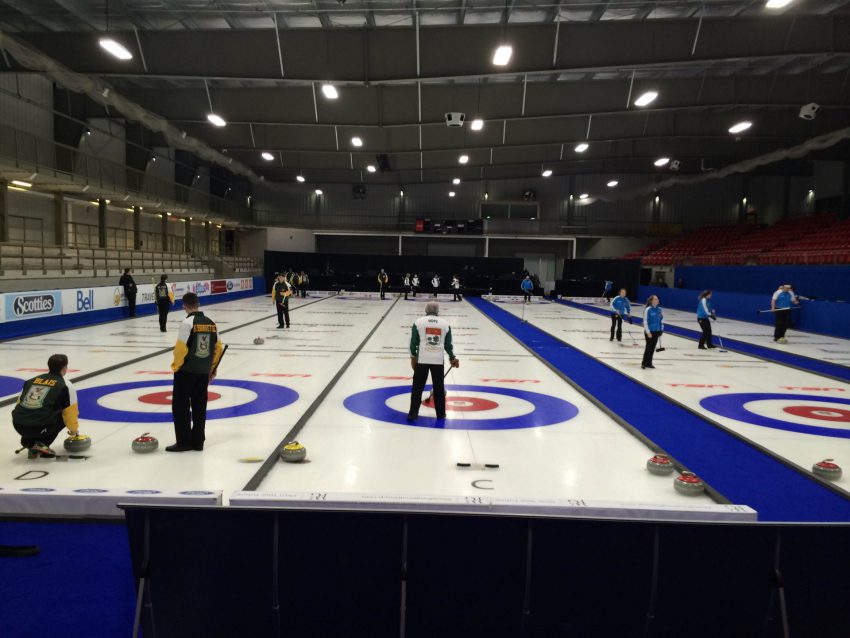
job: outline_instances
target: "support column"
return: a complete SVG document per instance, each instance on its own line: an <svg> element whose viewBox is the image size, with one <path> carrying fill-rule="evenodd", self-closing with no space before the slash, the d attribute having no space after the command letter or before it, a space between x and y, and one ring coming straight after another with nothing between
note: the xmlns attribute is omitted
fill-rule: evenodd
<svg viewBox="0 0 850 638"><path fill-rule="evenodd" d="M9 234L8 229L8 196L7 198L8 190L7 191L8 184L4 181L0 181L0 242L4 242L8 241Z"/></svg>
<svg viewBox="0 0 850 638"><path fill-rule="evenodd" d="M484 257L489 257L489 236L485 236L485 242Z"/></svg>
<svg viewBox="0 0 850 638"><path fill-rule="evenodd" d="M168 217L167 213L161 213L161 236L162 252L168 252Z"/></svg>
<svg viewBox="0 0 850 638"><path fill-rule="evenodd" d="M210 230L211 222L206 221L203 223L204 229L204 247L205 255L208 255L212 253L210 242Z"/></svg>
<svg viewBox="0 0 850 638"><path fill-rule="evenodd" d="M661 196L659 191L655 191L652 197L651 206L651 223L656 225L660 223L661 217Z"/></svg>
<svg viewBox="0 0 850 638"><path fill-rule="evenodd" d="M784 177L783 188L782 219L788 219L790 216L790 210L791 204L790 200L791 196L791 177L787 175Z"/></svg>
<svg viewBox="0 0 850 638"><path fill-rule="evenodd" d="M747 217L748 199L749 183L749 179L747 175L743 175L741 181L741 196L738 203L738 222L741 223L745 222Z"/></svg>
<svg viewBox="0 0 850 638"><path fill-rule="evenodd" d="M573 175L569 175L568 182L567 218L567 224L570 228L575 225L575 198L574 194L575 188L575 179Z"/></svg>
<svg viewBox="0 0 850 638"><path fill-rule="evenodd" d="M98 198L98 244L100 248L107 248L107 218L106 220L107 206L105 198Z"/></svg>
<svg viewBox="0 0 850 638"><path fill-rule="evenodd" d="M191 223L189 219L184 219L184 252L187 254L191 253Z"/></svg>
<svg viewBox="0 0 850 638"><path fill-rule="evenodd" d="M142 248L141 231L141 206L133 206L133 243L134 249L138 250Z"/></svg>
<svg viewBox="0 0 850 638"><path fill-rule="evenodd" d="M218 256L225 256L225 229L221 227L218 231L218 241L219 249Z"/></svg>
<svg viewBox="0 0 850 638"><path fill-rule="evenodd" d="M54 243L58 246L67 246L66 223L66 210L64 198L60 192L54 195Z"/></svg>
<svg viewBox="0 0 850 638"><path fill-rule="evenodd" d="M402 235L398 235L398 254L400 257L403 253L402 252Z"/></svg>

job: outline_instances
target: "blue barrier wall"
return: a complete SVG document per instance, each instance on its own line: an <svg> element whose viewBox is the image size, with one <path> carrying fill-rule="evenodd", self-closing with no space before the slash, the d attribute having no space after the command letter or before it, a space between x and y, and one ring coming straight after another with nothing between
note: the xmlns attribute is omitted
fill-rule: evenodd
<svg viewBox="0 0 850 638"><path fill-rule="evenodd" d="M40 318L0 323L0 340L22 337L108 322L128 318L128 306L119 307ZM266 291L264 277L253 277L253 290L218 294L201 297L201 305L205 306L222 302L261 295ZM146 303L136 305L136 316L152 315L157 313L156 303ZM182 309L182 302L177 298L172 308L172 312Z"/></svg>
<svg viewBox="0 0 850 638"><path fill-rule="evenodd" d="M682 278L686 289L703 289L708 288L731 292L770 295L782 283L792 283L797 294L825 299L850 301L850 266L825 266L683 266L675 268L675 280Z"/></svg>
<svg viewBox="0 0 850 638"><path fill-rule="evenodd" d="M846 338L850 338L850 304L834 302L816 301L802 301L799 310L793 311L792 328L805 331ZM773 325L773 313L757 314L758 310L769 309L771 294L744 294L715 290L711 301L720 317L769 325ZM693 289L676 289L647 286L641 286L639 290L639 303L644 303L646 298L652 294L658 295L662 306L694 313L694 325L696 325L696 308L701 290Z"/></svg>

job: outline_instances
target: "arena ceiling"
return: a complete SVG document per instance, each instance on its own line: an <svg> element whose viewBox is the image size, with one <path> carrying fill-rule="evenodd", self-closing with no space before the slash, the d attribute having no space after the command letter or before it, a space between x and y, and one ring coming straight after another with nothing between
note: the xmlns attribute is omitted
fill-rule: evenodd
<svg viewBox="0 0 850 638"><path fill-rule="evenodd" d="M0 0L0 27L72 69L104 79L122 95L164 117L180 129L243 162L267 180L292 184L300 173L311 182L400 183L529 177L548 169L556 175L575 173L696 173L771 152L850 125L850 0L793 0L780 10L766 7L766 0L564 0L553 2L471 0L407 2L395 0L231 0ZM134 57L120 62L97 44L107 34L124 45ZM506 66L493 65L494 50L510 44L513 55ZM467 119L463 128L446 127L446 112L464 112ZM814 120L800 119L800 106L814 102L822 108ZM647 106L637 106L634 100L652 90L659 96ZM729 128L741 121L753 122L747 131L730 134ZM212 110L228 123L218 128L206 120ZM332 83L339 97L329 100L322 90ZM484 120L481 131L470 128L474 117ZM19 70L14 60L6 59L5 70ZM103 116L103 108L92 104L92 116ZM654 167L659 157L671 158L667 165ZM839 157L843 146L822 153Z"/></svg>

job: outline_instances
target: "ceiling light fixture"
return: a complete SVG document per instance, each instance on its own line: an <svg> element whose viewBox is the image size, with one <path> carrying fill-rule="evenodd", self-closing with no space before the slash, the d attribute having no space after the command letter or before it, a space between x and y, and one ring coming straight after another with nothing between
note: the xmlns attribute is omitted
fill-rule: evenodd
<svg viewBox="0 0 850 638"><path fill-rule="evenodd" d="M510 61L512 54L512 47L509 45L500 45L495 51L493 56L492 63L497 66L506 66Z"/></svg>
<svg viewBox="0 0 850 638"><path fill-rule="evenodd" d="M458 160L460 164L467 164L469 160L469 156L465 154L463 154L459 156Z"/></svg>
<svg viewBox="0 0 850 638"><path fill-rule="evenodd" d="M773 9L778 9L783 8L790 4L794 0L767 0L766 4L766 8Z"/></svg>
<svg viewBox="0 0 850 638"><path fill-rule="evenodd" d="M361 138L356 136L351 138L351 142L352 146L357 147L361 147L363 146L363 142Z"/></svg>
<svg viewBox="0 0 850 638"><path fill-rule="evenodd" d="M730 133L735 134L740 133L747 130L752 127L752 121L743 121L734 125L728 129Z"/></svg>
<svg viewBox="0 0 850 638"><path fill-rule="evenodd" d="M618 180L612 180L607 183L607 187L610 188L615 188L617 185L618 187L619 182Z"/></svg>
<svg viewBox="0 0 850 638"><path fill-rule="evenodd" d="M580 200L585 200L589 198L589 194L585 193L581 193L579 197Z"/></svg>
<svg viewBox="0 0 850 638"><path fill-rule="evenodd" d="M121 60L129 60L133 58L133 56L127 48L112 38L101 38L99 41L99 45L105 50L115 57Z"/></svg>
<svg viewBox="0 0 850 638"><path fill-rule="evenodd" d="M267 161L272 161L274 160L274 156L272 153L268 152L263 152L261 155L262 158Z"/></svg>
<svg viewBox="0 0 850 638"><path fill-rule="evenodd" d="M314 191L316 196L321 196L323 195L323 191L320 189L315 189L315 191Z"/></svg>
<svg viewBox="0 0 850 638"><path fill-rule="evenodd" d="M659 94L655 91L648 91L639 96L635 101L633 105L640 107L646 106L650 104L655 101Z"/></svg>
<svg viewBox="0 0 850 638"><path fill-rule="evenodd" d="M484 123L483 119L479 118L474 118L476 119L473 119L470 126L473 131L479 131L483 129Z"/></svg>
<svg viewBox="0 0 850 638"><path fill-rule="evenodd" d="M339 95L336 87L331 84L324 84L321 89L324 96L328 99L338 99Z"/></svg>
<svg viewBox="0 0 850 638"><path fill-rule="evenodd" d="M658 159L653 164L657 167L662 167L666 165L670 162L670 158L667 157L663 157Z"/></svg>
<svg viewBox="0 0 850 638"><path fill-rule="evenodd" d="M547 169L542 172L542 176L545 177L550 177L553 173L554 172L550 169Z"/></svg>
<svg viewBox="0 0 850 638"><path fill-rule="evenodd" d="M21 180L12 180L11 183L12 184L19 187L24 188L32 188L32 183Z"/></svg>
<svg viewBox="0 0 850 638"><path fill-rule="evenodd" d="M461 182L460 178L454 178L452 181L453 184L455 185L459 185Z"/></svg>
<svg viewBox="0 0 850 638"><path fill-rule="evenodd" d="M450 191L448 195L452 198L455 197L456 193L454 191Z"/></svg>
<svg viewBox="0 0 850 638"><path fill-rule="evenodd" d="M375 173L376 171L376 167L373 165L368 165L366 168L366 170L370 173Z"/></svg>
<svg viewBox="0 0 850 638"><path fill-rule="evenodd" d="M208 121L212 124L217 127L222 127L226 126L226 121L220 116L214 113L209 113L207 116Z"/></svg>
<svg viewBox="0 0 850 638"><path fill-rule="evenodd" d="M303 183L306 181L304 176L300 174L299 173L296 177L297 182L302 183Z"/></svg>
<svg viewBox="0 0 850 638"><path fill-rule="evenodd" d="M589 144L587 143L579 143L575 148L575 152L579 153L583 153L584 152L589 148Z"/></svg>

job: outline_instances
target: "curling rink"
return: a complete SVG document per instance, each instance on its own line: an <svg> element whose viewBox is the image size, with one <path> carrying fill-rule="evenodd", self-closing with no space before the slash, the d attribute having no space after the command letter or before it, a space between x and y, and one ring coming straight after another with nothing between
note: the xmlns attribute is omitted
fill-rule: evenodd
<svg viewBox="0 0 850 638"><path fill-rule="evenodd" d="M461 366L447 376L448 419L440 425L431 407L423 406L416 424L406 423L411 374L408 346L411 323L424 313L425 297L407 301L391 295L384 302L370 295L344 295L291 300L291 329L279 331L271 299L259 297L210 305L204 310L217 324L228 350L210 390L205 451L170 454L162 449L174 441L170 409L171 349L183 312L171 312L168 333L160 333L155 315L4 342L1 374L18 384L42 370L49 354L67 353L80 404L80 432L92 436L93 446L77 458L31 461L13 452L19 441L7 418L0 439L6 452L0 460L0 508L5 512L105 515L104 505L136 499L229 504L267 503L277 505L319 498L367 502L514 503L533 508L593 507L593 515L669 516L675 518L754 518L753 510L728 503L714 491L696 497L679 495L673 488L673 476L655 477L644 468L653 451L648 442L605 413L469 303L441 301L442 315L450 321ZM593 316L547 303L527 310L560 325L576 312L582 325L590 327ZM308 447L307 462L284 464L277 456L281 441L294 437ZM159 439L160 449L152 454L133 453L130 442L147 431ZM611 351L606 339L599 356L621 358L624 365L638 353ZM9 415L17 390L7 390L4 409ZM52 447L62 453L62 434ZM266 340L261 346L252 342L258 335Z"/></svg>
<svg viewBox="0 0 850 638"><path fill-rule="evenodd" d="M654 355L655 369L640 369L644 346L642 326L623 323L623 345L609 341L610 317L591 312L589 308L607 308L607 304L595 303L584 309L553 302L540 302L531 304L497 303L503 309L615 369L626 377L643 384L703 417L731 431L770 454L808 473L817 461L830 458L843 467L850 465L850 385L818 374L733 351L698 350L696 340L665 333L660 343L666 349ZM788 333L789 344L774 344L771 327L721 319L712 324L717 345L717 335L842 365L850 363L850 343L841 339L792 331ZM693 329L698 328L693 314L664 309L665 324ZM846 475L831 485L846 493L850 488L850 479ZM633 317L642 317L643 304L632 304Z"/></svg>

